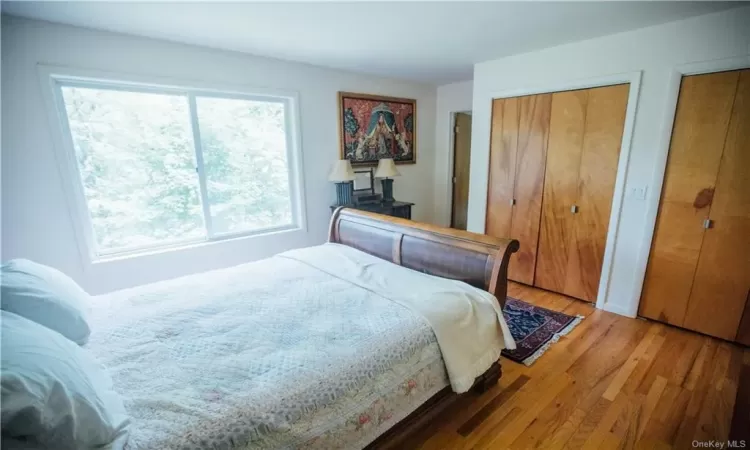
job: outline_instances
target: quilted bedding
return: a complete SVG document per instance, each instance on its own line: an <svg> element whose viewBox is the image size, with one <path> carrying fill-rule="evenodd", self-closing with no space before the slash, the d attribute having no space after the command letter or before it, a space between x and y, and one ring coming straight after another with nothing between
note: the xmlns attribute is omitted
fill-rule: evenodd
<svg viewBox="0 0 750 450"><path fill-rule="evenodd" d="M87 347L108 368L133 420L127 449L362 448L449 383L436 337L424 318L403 306L349 282L294 259L277 256L262 261L99 296L91 316L93 332Z"/></svg>

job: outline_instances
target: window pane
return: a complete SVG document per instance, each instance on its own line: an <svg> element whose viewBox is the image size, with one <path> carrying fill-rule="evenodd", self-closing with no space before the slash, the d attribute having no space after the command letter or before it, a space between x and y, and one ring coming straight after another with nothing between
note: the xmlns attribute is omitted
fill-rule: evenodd
<svg viewBox="0 0 750 450"><path fill-rule="evenodd" d="M188 102L185 96L62 86L63 97L99 253L129 248L160 245L197 238L205 235L198 183L196 173Z"/></svg>
<svg viewBox="0 0 750 450"><path fill-rule="evenodd" d="M291 204L287 160L284 103L252 100L198 97L196 101L206 177L209 204L214 232L220 233L253 230L292 224Z"/></svg>

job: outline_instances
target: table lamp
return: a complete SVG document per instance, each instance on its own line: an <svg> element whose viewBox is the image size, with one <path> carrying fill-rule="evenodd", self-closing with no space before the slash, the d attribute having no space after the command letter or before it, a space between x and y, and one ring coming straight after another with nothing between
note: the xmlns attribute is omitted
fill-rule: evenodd
<svg viewBox="0 0 750 450"><path fill-rule="evenodd" d="M400 176L400 174L397 170L393 159L389 158L383 158L385 159L380 159L374 176L377 178L381 178L383 199L384 202L394 202L393 193L393 189L392 187L393 181L390 177Z"/></svg>
<svg viewBox="0 0 750 450"><path fill-rule="evenodd" d="M329 175L328 180L336 183L337 199L338 206L352 204L352 199L353 181L355 177L350 161L345 159L343 160L336 161Z"/></svg>

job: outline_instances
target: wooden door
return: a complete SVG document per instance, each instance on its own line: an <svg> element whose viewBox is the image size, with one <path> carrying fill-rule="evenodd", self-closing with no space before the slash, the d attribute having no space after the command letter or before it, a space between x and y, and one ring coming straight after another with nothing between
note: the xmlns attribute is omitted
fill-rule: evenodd
<svg viewBox="0 0 750 450"><path fill-rule="evenodd" d="M515 204L513 208L510 231L510 236L520 242L520 249L509 264L508 279L531 285L534 280L541 213L543 187L551 104L551 94L519 97L519 117L514 196Z"/></svg>
<svg viewBox="0 0 750 450"><path fill-rule="evenodd" d="M620 85L557 93L553 94L548 155L544 187L543 213L535 285L588 301L596 301L604 253L628 99L629 85Z"/></svg>
<svg viewBox="0 0 750 450"><path fill-rule="evenodd" d="M507 99L497 99L493 100L490 148L490 165L489 170L485 233L492 236L504 238L509 238L510 234L515 182L518 135L519 109L519 98L509 98Z"/></svg>
<svg viewBox="0 0 750 450"><path fill-rule="evenodd" d="M543 182L551 102L551 94L542 94L495 100L493 104L487 210L485 229L486 234L498 237L518 239L520 243L520 249L510 262L508 279L533 285L536 260L543 187Z"/></svg>
<svg viewBox="0 0 750 450"><path fill-rule="evenodd" d="M575 246L569 250L565 294L592 302L596 301L601 275L615 183L623 133L629 93L629 84L594 88L589 90L584 138L579 175L578 199L574 216L575 233L574 238Z"/></svg>
<svg viewBox="0 0 750 450"><path fill-rule="evenodd" d="M466 230L467 224L467 219L469 180L469 171L471 143L471 132L472 118L470 114L462 113L457 113L455 117L454 142L453 185L451 227L459 229Z"/></svg>
<svg viewBox="0 0 750 450"><path fill-rule="evenodd" d="M704 235L684 322L686 328L733 341L738 329L750 288L750 70L732 73L739 78L730 119L709 216L710 221Z"/></svg>
<svg viewBox="0 0 750 450"><path fill-rule="evenodd" d="M565 292L569 256L575 245L574 226L571 206L576 203L578 195L578 182L588 95L587 89L555 93L552 95L551 116L546 171L544 181L542 215L536 274L534 285L541 288L557 292Z"/></svg>
<svg viewBox="0 0 750 450"><path fill-rule="evenodd" d="M639 308L640 315L679 326L683 324L704 237L704 223L708 218L714 194L714 190L739 78L737 71L684 77L681 85L658 216Z"/></svg>

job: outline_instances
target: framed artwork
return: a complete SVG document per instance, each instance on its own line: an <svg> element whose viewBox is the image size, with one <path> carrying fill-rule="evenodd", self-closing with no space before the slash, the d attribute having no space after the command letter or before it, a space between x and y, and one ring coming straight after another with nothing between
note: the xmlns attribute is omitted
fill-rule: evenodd
<svg viewBox="0 0 750 450"><path fill-rule="evenodd" d="M340 158L349 160L353 166L376 165L381 158L392 158L396 164L416 164L416 100L410 99L343 92L338 93L339 108Z"/></svg>

